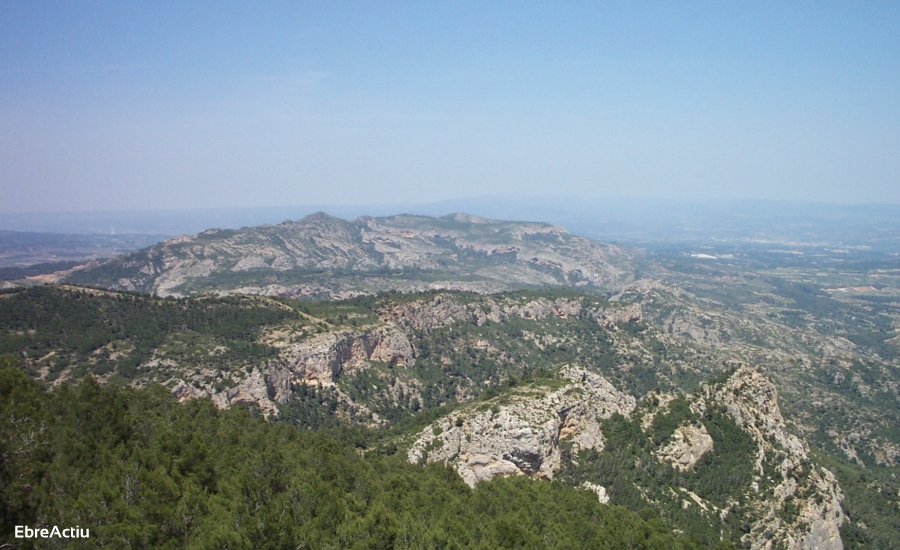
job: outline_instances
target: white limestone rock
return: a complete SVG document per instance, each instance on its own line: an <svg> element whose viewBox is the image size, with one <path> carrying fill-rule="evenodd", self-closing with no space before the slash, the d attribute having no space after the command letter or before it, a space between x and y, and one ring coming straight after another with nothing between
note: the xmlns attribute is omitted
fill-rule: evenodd
<svg viewBox="0 0 900 550"><path fill-rule="evenodd" d="M713 440L704 426L687 424L676 428L669 443L658 451L657 455L659 459L670 463L674 467L682 471L692 469L702 456L713 449Z"/></svg>
<svg viewBox="0 0 900 550"><path fill-rule="evenodd" d="M606 488L600 485L588 482L584 482L581 487L587 490L589 490L597 494L599 501L604 504L608 504L610 499L607 493Z"/></svg>
<svg viewBox="0 0 900 550"><path fill-rule="evenodd" d="M342 372L348 373L369 367L370 361L393 363L403 367L411 365L414 358L414 350L406 335L391 327L379 327L362 332L342 331L327 333L298 344L286 344L282 349L282 356L297 383L328 386L333 385L335 380Z"/></svg>
<svg viewBox="0 0 900 550"><path fill-rule="evenodd" d="M843 550L839 529L845 519L841 506L843 495L835 476L827 469L815 466L809 459L806 445L795 435L788 431L780 410L777 392L773 384L757 370L741 365L723 385L705 385L703 399L723 405L736 423L753 438L757 445L756 469L761 476L764 472L764 462L767 456L778 458L781 481L774 489L771 496L756 503L758 520L752 524L750 532L742 537L745 546L754 550L770 549L774 541L791 550ZM798 516L790 524L777 515L790 499L800 510ZM800 498L801 491L808 496Z"/></svg>
<svg viewBox="0 0 900 550"><path fill-rule="evenodd" d="M506 403L498 399L458 411L439 420L421 432L408 451L409 462L444 462L452 465L469 486L499 475L523 474L539 478L551 478L560 465L559 440L571 437L575 452L581 449L602 449L604 444L598 420L619 413L629 417L635 407L634 398L619 391L601 376L572 365L561 368L560 377L567 382L558 389L524 386L515 389Z"/></svg>

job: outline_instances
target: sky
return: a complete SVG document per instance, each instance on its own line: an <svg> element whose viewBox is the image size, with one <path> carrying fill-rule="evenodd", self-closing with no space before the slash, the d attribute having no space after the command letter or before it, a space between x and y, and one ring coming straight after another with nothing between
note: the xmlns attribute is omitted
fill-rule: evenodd
<svg viewBox="0 0 900 550"><path fill-rule="evenodd" d="M418 203L477 196L625 197L686 200L761 199L900 204L900 2L409 2L6 2L0 3L0 213L277 206L281 205Z"/></svg>

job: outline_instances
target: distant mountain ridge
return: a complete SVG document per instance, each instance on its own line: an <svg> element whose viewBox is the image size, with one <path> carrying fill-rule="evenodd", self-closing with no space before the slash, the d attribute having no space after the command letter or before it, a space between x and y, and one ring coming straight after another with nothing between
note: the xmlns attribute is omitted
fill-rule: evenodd
<svg viewBox="0 0 900 550"><path fill-rule="evenodd" d="M229 230L211 229L198 234L179 237L62 275L58 282L92 285L110 289L144 292L162 296L183 296L207 293L236 293L333 298L389 290L411 291L444 288L489 292L526 287L561 285L611 290L634 279L635 252L572 235L559 226L547 223L498 221L464 214L453 214L439 218L411 215L384 217L362 217L348 221L319 212L294 221Z"/></svg>

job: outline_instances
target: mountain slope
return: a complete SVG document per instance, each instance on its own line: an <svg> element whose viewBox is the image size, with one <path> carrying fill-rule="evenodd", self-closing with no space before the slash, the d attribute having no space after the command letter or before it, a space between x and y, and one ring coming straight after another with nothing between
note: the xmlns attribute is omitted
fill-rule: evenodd
<svg viewBox="0 0 900 550"><path fill-rule="evenodd" d="M841 489L833 473L811 462L807 445L786 430L774 386L756 370L741 366L723 381L707 383L689 395L653 395L636 405L634 398L618 391L604 377L578 366L566 365L560 369L554 387L542 387L541 381L524 385L499 397L455 411L423 429L406 452L411 463L440 462L450 465L471 485L501 475L515 474L557 479L598 492L601 501L640 507L650 502L671 525L691 526L690 532L706 544L714 544L721 538L741 543L745 548L760 549L776 546L787 548L843 549L839 530L844 521Z"/></svg>
<svg viewBox="0 0 900 550"><path fill-rule="evenodd" d="M399 457L362 456L351 446L282 424L269 424L238 409L220 411L200 399L179 404L160 389L136 390L86 381L49 393L27 378L8 358L0 356L0 519L0 548L228 548L251 549L318 548L324 549L417 548L627 548L701 550L688 536L676 535L656 518L642 517L623 508L601 505L591 494L556 483L538 486L525 479L506 479L471 490L452 472L437 466L422 468L404 463ZM68 531L75 526L85 538L35 541L15 536L14 526Z"/></svg>
<svg viewBox="0 0 900 550"><path fill-rule="evenodd" d="M570 236L553 225L490 221L468 216L363 218L350 222L318 214L296 222L186 237L68 274L72 280L170 295L214 293L238 295L177 300L66 287L44 288L0 294L5 333L0 336L0 349L19 353L36 376L55 385L91 374L101 380L136 385L163 383L180 399L209 397L217 406L252 405L268 416L312 429L353 426L407 433L458 409L516 397L513 389L540 379L545 396L558 390L560 365L579 365L637 401L636 413L598 423L601 428L636 435L646 419L680 393L696 404L697 388L738 365L751 365L777 388L785 432L801 438L807 458L836 475L844 494L841 533L848 548L891 548L900 523L900 421L897 274L883 265L824 269L812 258L801 268L736 259L700 265L685 254L667 260L667 270L636 253ZM623 455L587 448L582 455L614 476L632 476L628 491L592 476L567 470L565 445L545 448L561 460L550 469L572 481L606 487L613 498L634 508L682 502L659 487L662 479L681 492L690 477L679 469L711 459L705 447L722 434L732 434L736 449L751 449L729 426L734 417L717 413L713 419L692 418L649 447L627 445L632 467L639 462L660 478L652 484L633 476ZM708 538L726 528L736 541L748 533L761 542L757 515L746 526L699 518L729 505L692 488L708 508L675 513L704 524ZM799 541L803 532L793 502L768 499L783 525L765 524ZM478 293L436 291L372 296L383 290L414 291L426 289L471 289ZM321 298L356 296L340 302L299 301L282 296ZM501 292L510 288L556 286L556 290ZM491 460L470 467L506 468L510 465ZM742 504L745 518L756 512Z"/></svg>

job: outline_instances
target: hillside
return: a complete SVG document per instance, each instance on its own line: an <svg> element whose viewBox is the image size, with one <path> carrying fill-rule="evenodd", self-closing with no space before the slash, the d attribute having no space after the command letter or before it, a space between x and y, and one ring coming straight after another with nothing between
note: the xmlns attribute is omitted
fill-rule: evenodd
<svg viewBox="0 0 900 550"><path fill-rule="evenodd" d="M160 298L71 287L39 287L2 293L0 353L18 350L33 376L57 386L90 375L98 380L141 387L161 384L179 401L208 398L220 408L251 406L264 416L308 430L331 430L373 452L408 457L413 463L448 462L469 482L519 472L536 477L557 478L570 487L587 487L637 511L650 505L670 527L692 533L707 545L723 539L757 548L782 537L816 542L815 548L838 548L844 519L842 486L782 420L775 387L763 375L732 360L733 355L648 326L639 307L566 291L522 291L489 295L453 292L362 297L340 302L310 302L255 296L183 299ZM731 478L731 488L723 493L718 479Z"/></svg>
<svg viewBox="0 0 900 550"><path fill-rule="evenodd" d="M139 391L87 381L52 392L43 391L6 358L0 357L0 528L0 546L20 548L315 548L319 549L422 548L609 548L636 544L642 549L702 549L691 537L675 535L656 517L600 504L593 494L557 483L538 486L525 479L502 480L471 490L451 471L440 467L423 468L371 453L363 458L351 447L328 438L260 420L239 409L218 412L209 402L194 400L180 405L158 388ZM27 525L34 529L78 526L82 539L23 540L14 538L14 525Z"/></svg>

